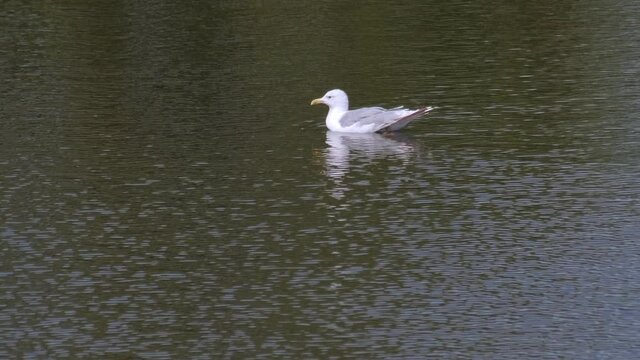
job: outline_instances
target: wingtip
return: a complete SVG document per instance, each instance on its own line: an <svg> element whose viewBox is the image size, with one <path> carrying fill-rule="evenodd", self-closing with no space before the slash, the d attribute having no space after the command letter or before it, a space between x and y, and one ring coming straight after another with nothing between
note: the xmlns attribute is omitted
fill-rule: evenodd
<svg viewBox="0 0 640 360"><path fill-rule="evenodd" d="M438 108L434 106L428 106L426 107L420 108L417 112L423 115L428 113Z"/></svg>

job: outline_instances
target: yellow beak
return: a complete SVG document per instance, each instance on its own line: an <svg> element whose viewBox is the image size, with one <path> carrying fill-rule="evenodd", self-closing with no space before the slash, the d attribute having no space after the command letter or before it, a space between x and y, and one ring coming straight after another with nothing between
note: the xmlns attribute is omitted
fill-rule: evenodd
<svg viewBox="0 0 640 360"><path fill-rule="evenodd" d="M324 104L323 100L320 98L312 100L310 105Z"/></svg>

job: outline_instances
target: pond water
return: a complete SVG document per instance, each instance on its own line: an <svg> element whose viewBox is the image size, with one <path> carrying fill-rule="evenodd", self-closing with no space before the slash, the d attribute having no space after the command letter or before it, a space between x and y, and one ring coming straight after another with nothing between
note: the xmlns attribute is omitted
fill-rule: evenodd
<svg viewBox="0 0 640 360"><path fill-rule="evenodd" d="M454 1L353 3L300 1L288 5L257 1L119 3L7 3L1 6L0 111L0 358L280 359L531 358L630 359L640 352L640 94L640 3L633 1L522 1L474 2ZM346 90L353 106L439 106L435 112L394 136L334 134L324 129L325 108L310 107L308 102L334 87Z"/></svg>

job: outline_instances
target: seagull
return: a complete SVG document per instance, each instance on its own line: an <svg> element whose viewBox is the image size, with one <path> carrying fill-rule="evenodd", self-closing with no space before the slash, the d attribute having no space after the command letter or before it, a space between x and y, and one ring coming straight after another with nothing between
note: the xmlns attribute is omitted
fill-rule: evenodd
<svg viewBox="0 0 640 360"><path fill-rule="evenodd" d="M369 107L352 110L349 110L348 96L345 92L339 89L329 90L322 98L315 99L311 101L311 105L324 104L330 108L326 118L326 126L331 131L353 133L383 133L396 131L404 127L414 120L423 116L434 109L434 107L424 107L414 110L398 107L390 109L386 109L379 107Z"/></svg>

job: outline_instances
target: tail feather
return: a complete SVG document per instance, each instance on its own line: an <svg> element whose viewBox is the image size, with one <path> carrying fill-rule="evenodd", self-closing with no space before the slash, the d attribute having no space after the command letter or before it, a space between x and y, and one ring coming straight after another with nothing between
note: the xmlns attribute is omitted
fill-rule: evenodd
<svg viewBox="0 0 640 360"><path fill-rule="evenodd" d="M425 115L429 112L435 109L434 107L423 107L408 115L398 119L397 121L377 131L378 133L382 133L387 132L400 130L406 126L411 122Z"/></svg>

